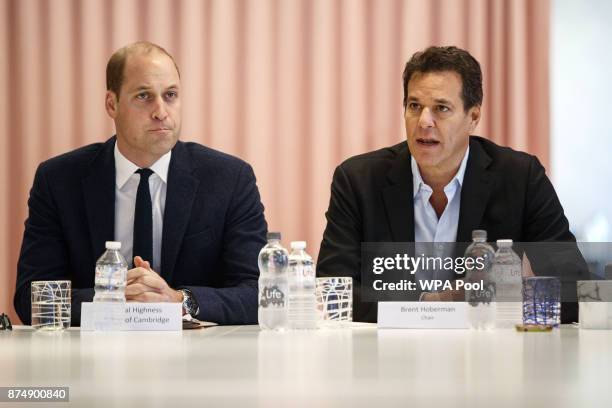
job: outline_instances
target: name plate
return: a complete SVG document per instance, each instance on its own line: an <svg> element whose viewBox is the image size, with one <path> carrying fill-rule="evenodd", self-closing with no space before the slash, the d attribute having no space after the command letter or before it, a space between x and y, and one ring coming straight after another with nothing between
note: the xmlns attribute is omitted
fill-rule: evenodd
<svg viewBox="0 0 612 408"><path fill-rule="evenodd" d="M465 329L469 328L467 316L467 303L463 302L378 302L378 328L408 328L431 329Z"/></svg>
<svg viewBox="0 0 612 408"><path fill-rule="evenodd" d="M182 331L182 305L179 303L141 303L83 302L81 306L81 331L88 331L98 330L102 331Z"/></svg>

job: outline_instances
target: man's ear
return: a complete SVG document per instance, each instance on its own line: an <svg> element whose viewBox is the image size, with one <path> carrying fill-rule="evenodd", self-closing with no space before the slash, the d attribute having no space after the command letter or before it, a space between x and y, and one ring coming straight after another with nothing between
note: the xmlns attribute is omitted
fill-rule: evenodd
<svg viewBox="0 0 612 408"><path fill-rule="evenodd" d="M474 131L474 130L477 126L480 120L481 116L481 108L479 105L472 107L469 112L471 122L470 127L470 132Z"/></svg>
<svg viewBox="0 0 612 408"><path fill-rule="evenodd" d="M105 100L105 107L108 115L113 119L115 119L117 115L118 109L118 99L116 95L113 91L108 90L106 93Z"/></svg>

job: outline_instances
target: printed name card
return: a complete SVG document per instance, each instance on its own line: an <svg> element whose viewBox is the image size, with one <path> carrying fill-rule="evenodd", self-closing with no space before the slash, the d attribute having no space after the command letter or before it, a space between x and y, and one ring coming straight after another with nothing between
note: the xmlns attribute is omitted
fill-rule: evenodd
<svg viewBox="0 0 612 408"><path fill-rule="evenodd" d="M469 327L467 316L467 303L463 302L378 302L378 328L410 328L433 329L465 329Z"/></svg>
<svg viewBox="0 0 612 408"><path fill-rule="evenodd" d="M97 330L104 331L182 331L182 305L179 303L141 303L83 302L81 308L81 331L88 331Z"/></svg>

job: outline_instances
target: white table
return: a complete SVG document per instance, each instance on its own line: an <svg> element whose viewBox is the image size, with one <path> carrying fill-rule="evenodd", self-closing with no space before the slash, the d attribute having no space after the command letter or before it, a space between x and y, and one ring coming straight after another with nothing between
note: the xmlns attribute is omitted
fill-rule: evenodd
<svg viewBox="0 0 612 408"><path fill-rule="evenodd" d="M121 332L109 333L81 332L77 329L51 334L34 332L28 327L18 327L12 332L0 332L0 386L70 386L70 406L106 407L117 406L150 406L180 408L188 406L332 407L435 406L462 407L557 407L612 406L612 331L589 331L566 326L551 333L520 333L510 330L483 332L464 330L377 330L374 325L356 324L354 328L308 332L260 332L257 326L218 327L179 333L147 332ZM67 404L32 404L38 407L67 406Z"/></svg>

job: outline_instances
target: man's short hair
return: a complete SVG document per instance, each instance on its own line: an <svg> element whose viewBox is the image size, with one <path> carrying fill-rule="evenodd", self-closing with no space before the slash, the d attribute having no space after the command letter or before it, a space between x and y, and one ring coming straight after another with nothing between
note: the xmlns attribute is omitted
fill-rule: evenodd
<svg viewBox="0 0 612 408"><path fill-rule="evenodd" d="M403 86L404 94L403 105L406 109L408 94L408 84L412 76L416 72L425 73L430 72L453 71L460 75L462 82L462 99L465 113L474 106L481 106L483 97L482 80L482 74L479 62L468 51L452 46L440 47L432 46L422 51L416 52L406 64L403 74Z"/></svg>
<svg viewBox="0 0 612 408"><path fill-rule="evenodd" d="M107 90L114 92L119 99L119 96L124 77L124 72L126 61L128 56L133 54L140 53L148 54L154 51L158 52L167 56L172 60L180 79L180 72L174 58L162 47L153 43L144 41L142 42L136 42L123 47L114 52L107 63L106 72L106 82Z"/></svg>

